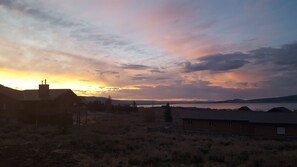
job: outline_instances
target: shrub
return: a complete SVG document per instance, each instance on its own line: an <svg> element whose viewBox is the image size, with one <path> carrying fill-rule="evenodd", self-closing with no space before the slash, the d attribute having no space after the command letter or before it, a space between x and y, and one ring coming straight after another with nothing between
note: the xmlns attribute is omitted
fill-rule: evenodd
<svg viewBox="0 0 297 167"><path fill-rule="evenodd" d="M217 152L214 152L210 153L210 155L208 157L209 160L213 162L225 162L225 156L221 153Z"/></svg>
<svg viewBox="0 0 297 167"><path fill-rule="evenodd" d="M141 160L140 160L137 158L130 158L128 161L129 165L136 166L141 165Z"/></svg>
<svg viewBox="0 0 297 167"><path fill-rule="evenodd" d="M247 161L249 157L249 153L246 151L241 152L238 156L238 159L241 161Z"/></svg>
<svg viewBox="0 0 297 167"><path fill-rule="evenodd" d="M172 122L172 116L171 109L169 103L167 103L167 105L165 107L164 118L165 122Z"/></svg>

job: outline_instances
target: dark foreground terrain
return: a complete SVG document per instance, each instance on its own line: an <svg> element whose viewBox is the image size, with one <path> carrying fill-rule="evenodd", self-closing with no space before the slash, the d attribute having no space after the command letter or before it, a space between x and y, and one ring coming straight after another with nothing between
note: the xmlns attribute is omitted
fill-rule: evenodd
<svg viewBox="0 0 297 167"><path fill-rule="evenodd" d="M36 128L31 126L9 125L2 124L0 128L0 166L25 166L29 167L40 166L44 167L51 166L80 166L84 167L107 166L113 167L130 166L212 166L296 166L297 162L297 140L290 139L277 139L257 138L241 136L228 136L189 134L183 132L181 128L181 123L177 118L179 114L178 109L173 109L174 123L165 123L163 122L161 109L141 109L143 110L135 113L107 113L101 112L90 115L88 125L82 126L75 126L66 130L53 127L40 127ZM155 114L150 113L154 111Z"/></svg>

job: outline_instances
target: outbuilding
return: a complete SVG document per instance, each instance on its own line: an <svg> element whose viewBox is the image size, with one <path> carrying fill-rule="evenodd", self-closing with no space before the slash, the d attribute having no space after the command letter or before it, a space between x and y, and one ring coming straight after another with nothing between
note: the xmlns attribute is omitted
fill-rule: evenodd
<svg viewBox="0 0 297 167"><path fill-rule="evenodd" d="M267 112L245 111L232 111L210 110L201 110L197 110L189 111L185 111L181 116L183 123L183 129L189 131L197 131L209 133L224 133L245 135L268 136L297 136L297 113L293 112L284 112L286 113L278 112Z"/></svg>

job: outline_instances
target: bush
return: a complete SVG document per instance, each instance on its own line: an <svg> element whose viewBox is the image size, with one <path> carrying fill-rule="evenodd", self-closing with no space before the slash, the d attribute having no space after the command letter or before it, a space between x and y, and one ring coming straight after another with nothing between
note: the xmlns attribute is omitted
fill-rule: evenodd
<svg viewBox="0 0 297 167"><path fill-rule="evenodd" d="M238 158L241 162L246 161L249 159L249 153L246 151L241 152L238 156Z"/></svg>
<svg viewBox="0 0 297 167"><path fill-rule="evenodd" d="M164 118L165 122L172 122L172 116L171 109L169 103L167 103L167 105L165 107Z"/></svg>
<svg viewBox="0 0 297 167"><path fill-rule="evenodd" d="M225 162L225 156L222 154L217 152L214 152L210 153L210 154L208 158L210 161L215 162Z"/></svg>

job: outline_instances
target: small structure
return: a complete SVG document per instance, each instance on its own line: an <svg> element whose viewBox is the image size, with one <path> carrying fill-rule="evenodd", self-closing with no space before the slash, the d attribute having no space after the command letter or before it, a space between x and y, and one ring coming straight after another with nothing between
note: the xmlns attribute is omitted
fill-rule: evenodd
<svg viewBox="0 0 297 167"><path fill-rule="evenodd" d="M183 129L189 131L195 131L215 133L224 133L244 135L267 136L297 136L297 113L291 112L292 113L270 112L263 112L241 111L231 111L209 110L199 110L195 111L185 111L181 117L183 121Z"/></svg>
<svg viewBox="0 0 297 167"><path fill-rule="evenodd" d="M0 86L0 103L4 112L4 109L6 113L14 113L14 114L20 122L39 125L62 125L60 126L72 125L73 121L72 119L72 115L77 109L80 100L77 96L72 90L68 89L49 89L49 85L47 84L46 80L39 85L39 89L35 90L26 90L22 91L16 90L2 86Z"/></svg>

